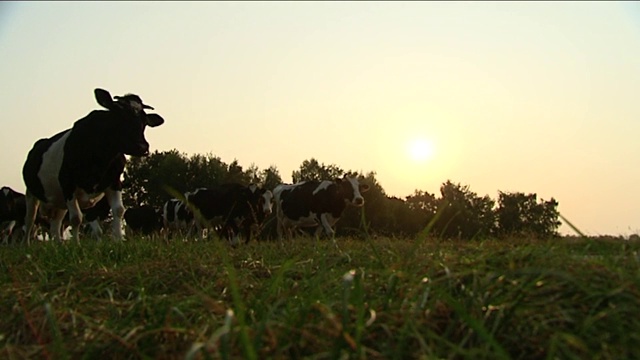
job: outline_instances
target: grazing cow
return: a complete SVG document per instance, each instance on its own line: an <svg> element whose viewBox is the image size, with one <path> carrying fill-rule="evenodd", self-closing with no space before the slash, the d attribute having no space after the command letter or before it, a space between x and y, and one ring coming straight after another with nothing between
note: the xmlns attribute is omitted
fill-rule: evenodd
<svg viewBox="0 0 640 360"><path fill-rule="evenodd" d="M288 237L292 235L291 230L302 227L317 227L314 236L318 237L323 229L328 236L334 239L335 231L332 226L338 221L347 205L359 207L364 206L364 199L361 194L369 189L368 185L359 183L358 178L345 175L344 177L333 180L300 182L295 184L280 184L273 191L276 205L277 227L278 236L282 240L285 230Z"/></svg>
<svg viewBox="0 0 640 360"><path fill-rule="evenodd" d="M140 233L144 235L150 235L157 232L160 232L163 226L163 216L162 212L149 205L144 205L139 207L128 208L124 214L124 219L127 226L133 233Z"/></svg>
<svg viewBox="0 0 640 360"><path fill-rule="evenodd" d="M26 186L26 203L27 213L25 219L27 243L30 242L35 217L40 204L52 212L51 232L56 239L61 240L61 225L64 217L68 210L74 238L79 242L79 227L82 223L83 215L81 209L91 208L103 197L107 198L113 217L113 233L117 239L123 239L124 235L121 224L124 208L121 197L121 176L124 170L126 160L125 155L138 156L146 156L149 152L149 145L144 136L146 126L155 127L161 125L165 120L157 114L146 114L144 110L154 108L144 104L138 95L130 94L113 98L108 91L98 88L93 91L97 102L108 110L95 110L74 123L73 127L48 138L38 140L30 151L23 167L23 176Z"/></svg>
<svg viewBox="0 0 640 360"><path fill-rule="evenodd" d="M246 186L235 183L229 183L210 188L202 188L190 193L185 194L190 207L199 212L195 224L202 239L202 230L213 222L219 221L221 226L219 233L230 241L232 245L237 245L239 241L240 229L244 228L247 243L250 239L252 227L259 226L265 216L271 213L272 203L272 193L268 190L261 189L254 185Z"/></svg>
<svg viewBox="0 0 640 360"><path fill-rule="evenodd" d="M184 231L188 230L193 221L193 214L182 201L174 198L169 200L164 204L162 213L163 225L167 232L167 236L170 237L177 233L182 235Z"/></svg>

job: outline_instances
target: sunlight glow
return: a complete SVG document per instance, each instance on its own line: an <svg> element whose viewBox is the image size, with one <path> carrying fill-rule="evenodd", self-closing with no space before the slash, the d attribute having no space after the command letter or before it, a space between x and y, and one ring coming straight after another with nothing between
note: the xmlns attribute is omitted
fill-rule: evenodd
<svg viewBox="0 0 640 360"><path fill-rule="evenodd" d="M422 138L412 140L410 143L408 149L409 154L414 161L419 162L424 162L429 160L433 157L434 153L434 146L432 141Z"/></svg>

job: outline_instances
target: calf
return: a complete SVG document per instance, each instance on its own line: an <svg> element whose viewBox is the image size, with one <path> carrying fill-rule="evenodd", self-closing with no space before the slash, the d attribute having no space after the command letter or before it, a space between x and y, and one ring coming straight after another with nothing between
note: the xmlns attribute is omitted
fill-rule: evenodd
<svg viewBox="0 0 640 360"><path fill-rule="evenodd" d="M344 177L333 180L300 182L295 184L280 184L273 191L276 205L277 229L279 238L283 239L283 232L286 232L288 237L292 235L291 231L296 228L305 227L316 227L315 236L319 236L323 228L327 236L334 238L335 234L334 225L339 219L347 205L360 207L364 205L364 199L361 194L369 189L368 185L359 183L358 178L345 175Z"/></svg>
<svg viewBox="0 0 640 360"><path fill-rule="evenodd" d="M127 209L124 214L124 219L128 228L135 233L140 233L144 235L150 235L157 232L160 232L163 226L163 216L162 212L149 205L145 205Z"/></svg>
<svg viewBox="0 0 640 360"><path fill-rule="evenodd" d="M222 237L226 237L233 245L237 245L239 241L240 229L245 230L246 242L250 241L252 228L258 226L263 221L265 216L271 213L272 203L272 195L271 191L260 189L256 185L245 186L235 183L229 183L208 189L204 188L185 194L189 206L197 213L195 222L201 238L203 228L209 226L211 222L220 221L219 233Z"/></svg>
<svg viewBox="0 0 640 360"><path fill-rule="evenodd" d="M28 154L23 170L23 176L26 186L26 214L25 219L27 243L30 242L35 217L40 204L52 212L51 231L55 239L61 240L61 225L64 217L68 210L74 238L79 242L79 228L83 219L82 209L93 207L101 198L106 197L113 216L113 233L117 239L122 239L124 235L121 224L124 209L121 191L122 187L121 178L125 165L125 155L138 156L146 156L149 152L149 145L144 136L145 126L156 127L164 122L163 118L156 114L146 114L144 110L154 108L144 104L138 95L130 94L113 98L107 90L95 89L94 93L97 103L108 110L95 110L74 123L73 127L48 138L38 140Z"/></svg>

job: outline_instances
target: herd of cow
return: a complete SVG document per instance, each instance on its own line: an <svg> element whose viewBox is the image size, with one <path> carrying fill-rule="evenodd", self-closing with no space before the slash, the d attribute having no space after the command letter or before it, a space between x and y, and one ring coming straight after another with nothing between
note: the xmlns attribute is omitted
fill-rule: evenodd
<svg viewBox="0 0 640 360"><path fill-rule="evenodd" d="M8 187L3 187L0 196L0 220L5 244L12 238L23 238L27 245L34 239L36 226L48 227L48 236L54 240L63 240L63 229L71 225L71 236L79 241L81 225L85 222L91 223L92 233L99 239L102 235L101 222L110 214L113 238L122 240L125 234L123 219L128 231L145 233L164 232L169 238L178 233L188 236L196 229L200 238L211 227L221 236L236 245L242 236L247 243L252 237L253 231L260 228L275 209L278 237L292 237L296 228L315 227L315 235L319 236L323 229L330 238L334 236L334 227L347 205L361 206L365 203L362 194L369 186L360 183L358 177L346 175L342 178L277 185L274 189L264 189L252 184L248 186L233 183L223 184L214 188L201 188L185 193L181 199L169 199L160 210L147 205L125 209L122 203L122 185L121 178L126 162L126 156L145 156L149 154L149 145L144 136L146 126L155 127L165 123L159 114L147 114L145 110L154 108L143 103L139 96L132 94L112 97L108 91L95 88L94 93L97 103L107 110L94 110L67 129L51 137L37 140L28 154L22 171L27 193L21 194Z"/></svg>

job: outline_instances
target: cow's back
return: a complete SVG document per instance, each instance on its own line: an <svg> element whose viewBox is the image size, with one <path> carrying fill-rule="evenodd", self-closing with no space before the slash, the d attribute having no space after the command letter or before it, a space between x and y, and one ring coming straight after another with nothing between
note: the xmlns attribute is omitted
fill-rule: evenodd
<svg viewBox="0 0 640 360"><path fill-rule="evenodd" d="M282 190L279 195L279 199L282 213L288 218L294 220L308 216L311 212L318 213L324 205L325 200L318 197L314 192L321 183L317 181L308 181Z"/></svg>
<svg viewBox="0 0 640 360"><path fill-rule="evenodd" d="M54 172L48 175L50 181L57 177L64 153L56 151L61 142L65 141L70 128L57 134L50 138L44 138L35 142L32 148L29 152L23 168L23 178L28 192L37 198L42 201L46 201L45 185L39 175L40 171ZM54 163L44 164L45 168L43 169L43 161L46 157L47 162L52 161ZM53 169L57 166L57 170ZM56 146L53 144L59 144Z"/></svg>

